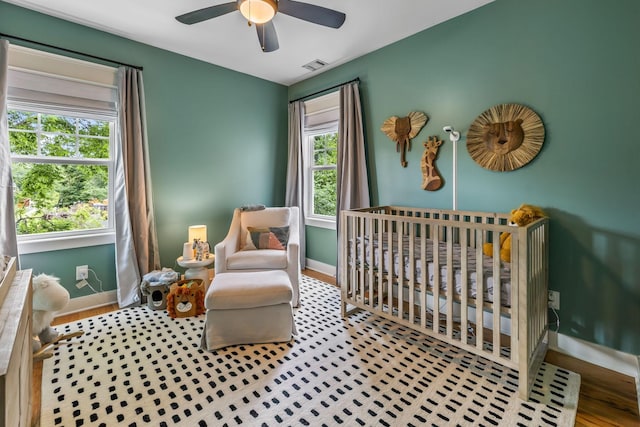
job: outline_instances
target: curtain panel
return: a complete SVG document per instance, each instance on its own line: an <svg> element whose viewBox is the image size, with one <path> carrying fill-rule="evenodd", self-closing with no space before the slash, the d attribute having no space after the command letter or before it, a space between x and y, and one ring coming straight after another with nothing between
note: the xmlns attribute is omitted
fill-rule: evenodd
<svg viewBox="0 0 640 427"><path fill-rule="evenodd" d="M305 226L304 195L303 172L303 145L304 107L304 101L296 101L289 104L288 111L289 117L288 121L289 125L288 134L288 160L286 184L285 205L290 207L297 205L299 214L300 244L299 247L300 265L303 270L306 266L306 249Z"/></svg>
<svg viewBox="0 0 640 427"><path fill-rule="evenodd" d="M338 135L337 186L337 247L336 278L340 277L339 273L341 262L346 255L341 253L340 239L341 227L340 214L342 210L370 207L370 199L362 113L361 102L358 81L340 86L340 114Z"/></svg>
<svg viewBox="0 0 640 427"><path fill-rule="evenodd" d="M119 109L120 127L120 140L116 147L116 179L115 183L116 237L116 267L118 286L117 296L119 305L123 307L139 304L141 300L139 288L141 276L151 271L160 269L156 229L154 220L148 152L142 71L127 67L120 67L118 83L120 95Z"/></svg>
<svg viewBox="0 0 640 427"><path fill-rule="evenodd" d="M340 113L338 137L337 186L337 211L360 208L370 207L370 199L362 114L359 86L357 81L340 87ZM340 231L338 214L338 229Z"/></svg>
<svg viewBox="0 0 640 427"><path fill-rule="evenodd" d="M13 182L11 168L11 151L9 142L7 108L8 94L8 58L9 42L6 40L0 40L0 255L6 255L18 258L17 238L15 222L15 216L13 200Z"/></svg>

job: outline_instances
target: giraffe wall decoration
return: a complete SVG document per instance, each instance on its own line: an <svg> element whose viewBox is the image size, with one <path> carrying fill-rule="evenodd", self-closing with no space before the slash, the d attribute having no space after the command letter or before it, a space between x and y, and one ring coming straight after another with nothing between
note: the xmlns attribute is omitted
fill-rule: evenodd
<svg viewBox="0 0 640 427"><path fill-rule="evenodd" d="M442 187L443 181L441 176L435 165L435 161L439 147L442 145L443 141L436 136L431 136L423 144L425 148L421 161L421 167L423 176L422 189L429 191L435 191Z"/></svg>

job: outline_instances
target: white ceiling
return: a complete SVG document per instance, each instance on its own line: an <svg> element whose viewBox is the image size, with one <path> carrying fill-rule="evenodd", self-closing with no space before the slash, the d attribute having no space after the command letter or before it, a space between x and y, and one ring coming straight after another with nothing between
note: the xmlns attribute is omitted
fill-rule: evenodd
<svg viewBox="0 0 640 427"><path fill-rule="evenodd" d="M302 1L341 11L348 16L340 29L327 28L278 13L274 19L280 47L278 51L263 54L258 43L255 27L250 27L238 11L193 25L182 24L175 20L175 16L206 7L233 0L116 0L94 1L60 0L3 0L10 3L180 54L285 85L289 85L313 76L321 71L311 72L301 66L318 58L330 64L321 70L329 69L491 2L492 0L306 0Z"/></svg>

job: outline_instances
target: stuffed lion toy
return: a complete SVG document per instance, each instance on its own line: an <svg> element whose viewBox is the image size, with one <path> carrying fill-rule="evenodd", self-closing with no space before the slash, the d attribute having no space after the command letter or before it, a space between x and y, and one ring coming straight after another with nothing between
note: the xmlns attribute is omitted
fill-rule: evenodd
<svg viewBox="0 0 640 427"><path fill-rule="evenodd" d="M521 226L525 226L539 219L547 216L543 210L535 205L523 204L517 209L512 210L509 221L511 225ZM501 233L499 238L500 248L500 259L505 262L511 262L511 233L504 232ZM483 253L489 257L493 256L493 243L483 243Z"/></svg>
<svg viewBox="0 0 640 427"><path fill-rule="evenodd" d="M179 281L171 285L166 304L168 313L171 318L178 318L194 316L205 313L204 298L204 287L202 279L188 279Z"/></svg>

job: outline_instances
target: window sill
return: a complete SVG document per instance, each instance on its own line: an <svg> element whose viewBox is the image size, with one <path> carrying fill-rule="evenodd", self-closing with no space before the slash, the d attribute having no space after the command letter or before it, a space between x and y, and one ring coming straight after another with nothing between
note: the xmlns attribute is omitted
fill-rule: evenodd
<svg viewBox="0 0 640 427"><path fill-rule="evenodd" d="M18 251L20 255L53 251L78 248L115 243L115 232L102 232L93 234L48 238L33 240L18 241Z"/></svg>
<svg viewBox="0 0 640 427"><path fill-rule="evenodd" d="M336 230L336 221L334 220L326 219L322 219L315 217L308 217L306 218L305 219L305 225L310 226L321 228Z"/></svg>

